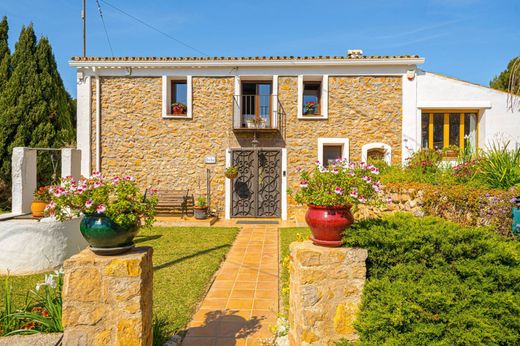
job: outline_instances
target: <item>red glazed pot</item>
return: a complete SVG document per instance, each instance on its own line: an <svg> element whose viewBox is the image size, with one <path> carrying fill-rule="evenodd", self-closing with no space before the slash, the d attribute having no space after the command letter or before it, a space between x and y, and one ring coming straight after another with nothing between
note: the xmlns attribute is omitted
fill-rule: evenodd
<svg viewBox="0 0 520 346"><path fill-rule="evenodd" d="M352 205L342 206L336 206L332 207L322 206L308 205L308 209L306 213L305 220L311 229L312 233L311 239L315 245L319 245L333 247L338 247L342 245L342 233L353 224L354 220L351 210Z"/></svg>

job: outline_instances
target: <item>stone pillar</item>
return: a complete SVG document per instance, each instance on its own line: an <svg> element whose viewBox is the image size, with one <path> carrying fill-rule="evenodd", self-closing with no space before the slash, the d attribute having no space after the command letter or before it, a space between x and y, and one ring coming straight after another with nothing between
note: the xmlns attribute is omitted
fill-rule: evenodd
<svg viewBox="0 0 520 346"><path fill-rule="evenodd" d="M81 173L81 151L77 149L65 148L61 150L61 176L63 177L72 176L76 181L80 179Z"/></svg>
<svg viewBox="0 0 520 346"><path fill-rule="evenodd" d="M152 257L153 249L149 247L139 247L121 255L113 256L99 256L87 249L65 261L64 266L63 308L64 346L124 345L128 346L141 345L145 346L152 345L152 297L153 275Z"/></svg>
<svg viewBox="0 0 520 346"><path fill-rule="evenodd" d="M33 200L33 194L37 186L37 151L33 149L21 147L14 147L12 155L12 214L22 214L31 212L31 204Z"/></svg>
<svg viewBox="0 0 520 346"><path fill-rule="evenodd" d="M290 302L289 321L290 325L289 338L291 345L330 345L342 338L354 341L358 338L353 325L358 309L366 276L366 266L365 262L368 255L367 250L356 248L330 248L313 245L311 241L291 243L290 248L291 257L290 274Z"/></svg>

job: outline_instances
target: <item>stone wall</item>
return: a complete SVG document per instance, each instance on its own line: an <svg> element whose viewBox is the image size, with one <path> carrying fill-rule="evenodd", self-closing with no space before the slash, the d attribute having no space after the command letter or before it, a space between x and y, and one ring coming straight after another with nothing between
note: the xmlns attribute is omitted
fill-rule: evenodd
<svg viewBox="0 0 520 346"><path fill-rule="evenodd" d="M293 189L297 189L299 185L299 175L294 171L298 167L311 169L317 157L318 145L318 138L323 137L349 138L350 160L357 161L361 160L361 147L365 144L375 142L383 142L389 144L392 149L392 162L398 165L401 161L402 105L402 82L400 77L338 77L330 76L329 81L329 108L328 120L297 120L297 77L279 77L279 97L287 114L287 136L286 143L288 150L288 186ZM294 216L302 211L293 200L289 199L289 215Z"/></svg>
<svg viewBox="0 0 520 346"><path fill-rule="evenodd" d="M290 326L289 337L291 345L333 345L342 338L355 341L358 337L353 326L353 322L356 318L366 277L366 260L368 253L366 249L344 248L332 248L316 246L310 241L295 242L290 245L291 260L290 265L290 273L289 322Z"/></svg>
<svg viewBox="0 0 520 346"><path fill-rule="evenodd" d="M152 247L139 247L119 256L99 256L87 249L64 262L63 313L62 319L64 328L64 335L63 344L69 346L79 345L84 346L106 345L145 346L152 346L152 308L153 304L152 295L153 282Z"/></svg>
<svg viewBox="0 0 520 346"><path fill-rule="evenodd" d="M230 147L251 146L252 133L234 133L232 129L232 97L234 93L234 77L201 77L193 76L193 119L162 119L162 81L160 77L100 77L101 101L101 168L104 173L110 175L130 174L136 177L143 187L153 186L165 189L188 189L197 196L206 192L205 168L211 168L212 206L218 208L222 215L224 206L224 182L225 150ZM297 120L297 78L280 76L278 98L286 111L286 139L279 134L259 134L259 146L286 147L288 152L288 186L294 188L298 185L299 178L295 171L297 166L310 167L317 157L317 141L319 137L341 137L350 139L350 156L353 161L361 158L361 146L371 142L385 142L392 146L392 162L399 163L401 156L401 77L329 77L329 120ZM95 79L92 83L92 167L95 167L95 105ZM215 155L218 162L214 165L204 165L204 157ZM294 205L290 198L289 215Z"/></svg>

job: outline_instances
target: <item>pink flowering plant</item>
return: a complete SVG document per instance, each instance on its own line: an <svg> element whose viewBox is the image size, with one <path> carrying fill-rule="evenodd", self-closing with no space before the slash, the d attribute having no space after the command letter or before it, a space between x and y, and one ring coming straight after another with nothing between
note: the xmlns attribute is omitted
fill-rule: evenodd
<svg viewBox="0 0 520 346"><path fill-rule="evenodd" d="M325 168L320 162L316 162L316 167L310 171L300 170L300 187L295 196L295 200L299 203L308 205L325 206L340 206L364 204L381 201L381 184L377 177L380 171L373 165L364 163L348 162L345 160L337 159Z"/></svg>
<svg viewBox="0 0 520 346"><path fill-rule="evenodd" d="M46 215L52 216L61 221L84 215L105 215L117 224L124 226L134 225L142 220L147 228L153 225L155 213L155 206L157 202L157 195L154 191L147 195L141 193L133 177L129 176L123 177L106 178L100 172L96 172L89 178L82 177L76 181L71 177L62 178L60 185L50 187L51 200L45 209Z"/></svg>

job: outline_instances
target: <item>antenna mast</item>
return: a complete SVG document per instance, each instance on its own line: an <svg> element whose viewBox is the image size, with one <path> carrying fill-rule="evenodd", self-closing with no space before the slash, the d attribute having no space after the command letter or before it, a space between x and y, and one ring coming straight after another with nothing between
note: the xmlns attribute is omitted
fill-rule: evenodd
<svg viewBox="0 0 520 346"><path fill-rule="evenodd" d="M82 16L83 30L83 57L86 57L86 0L83 0L83 6L81 16Z"/></svg>

